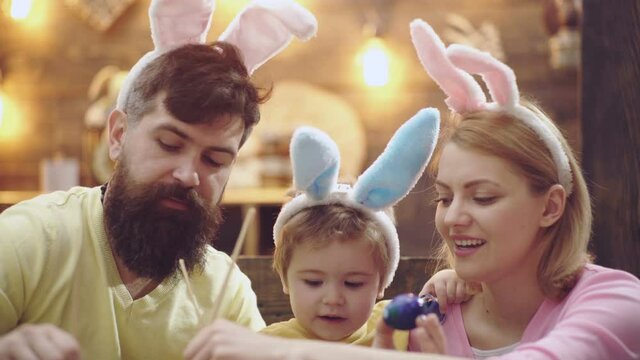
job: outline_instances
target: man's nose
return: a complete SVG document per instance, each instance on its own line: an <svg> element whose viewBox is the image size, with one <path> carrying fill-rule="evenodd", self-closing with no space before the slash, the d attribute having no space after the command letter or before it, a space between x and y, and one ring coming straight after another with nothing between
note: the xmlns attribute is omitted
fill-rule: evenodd
<svg viewBox="0 0 640 360"><path fill-rule="evenodd" d="M173 173L173 177L181 183L184 187L189 188L197 187L200 183L199 176L195 163L191 161L186 161L179 166L174 169Z"/></svg>

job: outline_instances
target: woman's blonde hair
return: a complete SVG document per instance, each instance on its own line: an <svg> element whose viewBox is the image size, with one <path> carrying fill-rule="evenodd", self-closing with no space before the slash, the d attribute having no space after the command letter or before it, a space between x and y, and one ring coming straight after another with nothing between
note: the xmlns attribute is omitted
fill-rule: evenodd
<svg viewBox="0 0 640 360"><path fill-rule="evenodd" d="M315 249L323 248L335 241L346 242L363 239L370 244L370 253L380 273L380 287L390 266L389 251L383 234L376 222L360 210L337 203L309 207L302 210L289 219L276 239L276 245L273 258L273 268L284 282L288 281L286 275L295 248L302 245L309 244ZM391 207L387 212L393 220Z"/></svg>
<svg viewBox="0 0 640 360"><path fill-rule="evenodd" d="M429 171L435 176L442 148L448 143L454 143L463 148L476 151L503 159L509 163L519 172L528 179L530 190L535 194L542 194L559 181L556 165L549 150L537 134L523 122L506 113L488 112L474 112L461 115L453 114L441 133L441 137ZM546 229L541 240L545 248L538 267L537 276L539 284L545 296L557 299L561 298L573 288L584 265L591 260L587 250L591 232L592 217L590 196L578 162L562 133L542 110L529 101L521 100L521 104L536 114L540 121L550 128L559 141L569 160L574 190L567 198L564 213L555 224ZM441 254L446 254L451 266L454 259L443 242Z"/></svg>

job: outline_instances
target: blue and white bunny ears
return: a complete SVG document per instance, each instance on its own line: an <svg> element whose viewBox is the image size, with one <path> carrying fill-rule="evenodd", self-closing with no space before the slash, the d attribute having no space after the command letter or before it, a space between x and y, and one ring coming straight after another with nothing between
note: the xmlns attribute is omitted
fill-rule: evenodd
<svg viewBox="0 0 640 360"><path fill-rule="evenodd" d="M290 146L294 188L301 193L283 206L274 225L274 241L277 248L280 231L288 220L303 209L319 205L338 204L358 209L368 215L379 225L387 244L389 255L389 269L387 274L383 274L383 287L388 287L393 279L400 257L398 234L393 221L383 210L399 202L416 184L429 161L438 139L440 119L438 109L427 108L421 110L398 129L383 152L365 172L358 178L353 187L337 183L340 164L340 154L336 144L326 133L311 127L301 127L294 132Z"/></svg>
<svg viewBox="0 0 640 360"><path fill-rule="evenodd" d="M490 111L506 113L520 120L537 133L549 150L556 165L559 182L565 189L567 196L571 194L573 185L571 169L567 155L559 140L549 127L534 112L520 104L520 96L515 74L511 68L493 57L489 54L468 46L455 44L446 47L430 25L423 20L417 19L411 22L410 27L411 37L419 59L426 71L439 86L448 97L445 102L451 110L461 114L477 111ZM483 90L473 77L472 74L479 74L486 84L493 102L488 102Z"/></svg>
<svg viewBox="0 0 640 360"><path fill-rule="evenodd" d="M218 40L228 42L239 48L250 75L259 67L286 47L295 36L304 41L316 35L317 21L313 14L292 0L254 0L234 18ZM215 0L151 0L149 11L152 38L155 48L143 56L131 69L118 94L116 108L122 111L133 82L147 64L165 52L186 44L201 44L205 42L211 23L211 19L215 6Z"/></svg>

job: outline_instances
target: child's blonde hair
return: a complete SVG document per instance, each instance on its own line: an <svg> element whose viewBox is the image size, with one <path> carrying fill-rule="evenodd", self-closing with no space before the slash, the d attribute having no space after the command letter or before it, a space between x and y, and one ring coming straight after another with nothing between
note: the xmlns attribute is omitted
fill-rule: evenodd
<svg viewBox="0 0 640 360"><path fill-rule="evenodd" d="M344 242L363 240L370 244L370 253L380 274L380 288L383 288L384 275L389 271L390 265L389 251L384 235L376 221L368 216L361 210L338 203L332 203L304 208L289 219L283 227L281 232L276 237L276 245L273 258L273 268L278 274L283 282L287 281L287 271L295 248L302 245L309 245L313 248L318 249L325 247L335 241ZM386 212L389 216L393 216L391 207Z"/></svg>

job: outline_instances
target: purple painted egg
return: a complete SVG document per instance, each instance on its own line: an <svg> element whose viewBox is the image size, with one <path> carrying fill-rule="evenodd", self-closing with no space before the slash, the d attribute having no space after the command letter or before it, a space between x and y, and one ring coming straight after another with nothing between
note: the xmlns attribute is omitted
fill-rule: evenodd
<svg viewBox="0 0 640 360"><path fill-rule="evenodd" d="M437 301L433 296L427 295L423 298L417 296L413 294L402 294L393 298L391 302L385 307L383 314L384 321L390 326L396 329L403 330L410 330L414 328L416 319L419 315L433 313L437 315L442 323L444 320L444 315L440 313Z"/></svg>

